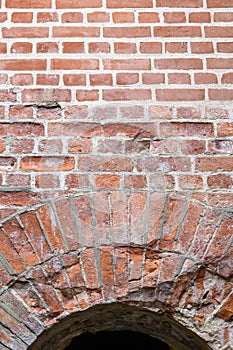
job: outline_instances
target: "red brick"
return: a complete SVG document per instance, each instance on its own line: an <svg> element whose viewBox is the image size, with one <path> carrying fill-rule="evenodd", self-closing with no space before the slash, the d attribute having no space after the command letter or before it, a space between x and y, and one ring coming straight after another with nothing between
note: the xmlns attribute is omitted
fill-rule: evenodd
<svg viewBox="0 0 233 350"><path fill-rule="evenodd" d="M211 42L191 42L191 52L195 54L214 53L213 43Z"/></svg>
<svg viewBox="0 0 233 350"><path fill-rule="evenodd" d="M116 81L118 85L128 85L137 84L139 81L139 74L137 73L117 73L116 76Z"/></svg>
<svg viewBox="0 0 233 350"><path fill-rule="evenodd" d="M62 46L63 46L63 53L84 53L84 43L82 42L64 42Z"/></svg>
<svg viewBox="0 0 233 350"><path fill-rule="evenodd" d="M48 127L48 132L49 136L61 136L59 135L68 136L74 136L76 137L80 136L88 138L92 138L92 137L100 135L101 131L101 129L100 124L96 123L81 123L77 122L75 123L61 123L63 124L57 123L50 123Z"/></svg>
<svg viewBox="0 0 233 350"><path fill-rule="evenodd" d="M208 146L209 149L211 153L216 154L233 154L233 140L228 139L225 139L221 140L209 141Z"/></svg>
<svg viewBox="0 0 233 350"><path fill-rule="evenodd" d="M168 76L168 84L191 84L191 81L190 74L186 73L169 73Z"/></svg>
<svg viewBox="0 0 233 350"><path fill-rule="evenodd" d="M149 107L149 118L156 119L171 119L172 117L172 107L168 106L162 106L152 105L150 106Z"/></svg>
<svg viewBox="0 0 233 350"><path fill-rule="evenodd" d="M98 288L100 284L99 280L98 271L98 267L97 265L95 253L93 249L89 249L84 251L81 253L82 264L84 269L84 274L85 272L87 286L91 289Z"/></svg>
<svg viewBox="0 0 233 350"><path fill-rule="evenodd" d="M124 188L130 188L128 189L135 188L146 188L147 184L147 180L146 176L142 175L132 175L126 176L125 174L124 179Z"/></svg>
<svg viewBox="0 0 233 350"><path fill-rule="evenodd" d="M3 233L2 229L0 230L1 246L1 253L3 256L14 270L18 273L22 272L24 269L24 267L22 261L19 256L17 252L14 248L13 244L11 243L9 238Z"/></svg>
<svg viewBox="0 0 233 350"><path fill-rule="evenodd" d="M83 14L80 12L66 12L62 14L62 23L82 23L83 21Z"/></svg>
<svg viewBox="0 0 233 350"><path fill-rule="evenodd" d="M57 53L58 51L58 44L54 42L42 42L40 43L41 42L37 43L36 47L37 51L37 53Z"/></svg>
<svg viewBox="0 0 233 350"><path fill-rule="evenodd" d="M233 26L229 26L225 27L221 26L213 26L209 27L205 27L205 36L208 38L232 38L233 36Z"/></svg>
<svg viewBox="0 0 233 350"><path fill-rule="evenodd" d="M112 14L113 20L113 22L116 23L133 23L135 21L134 14L133 12L115 12Z"/></svg>
<svg viewBox="0 0 233 350"><path fill-rule="evenodd" d="M1 123L0 126L1 137L8 136L28 136L28 134L36 136L40 136L44 135L44 128L42 124L40 123L21 122L17 122L13 123Z"/></svg>
<svg viewBox="0 0 233 350"><path fill-rule="evenodd" d="M87 118L88 114L87 113L87 106L83 105L85 106L67 105L64 110L64 114L65 118L69 120L70 119L74 119L79 118L83 119Z"/></svg>
<svg viewBox="0 0 233 350"><path fill-rule="evenodd" d="M201 69L203 68L203 64L201 59L197 58L177 58L179 59L171 58L166 58L162 59L156 59L154 60L154 64L156 69L173 69L180 70L180 69L184 70L197 69Z"/></svg>
<svg viewBox="0 0 233 350"><path fill-rule="evenodd" d="M38 193L31 192L29 193L14 191L13 191L9 193L7 192L0 192L0 204L6 206L17 206L21 207L22 206L26 206L34 204L39 202L40 200L40 195L38 195Z"/></svg>
<svg viewBox="0 0 233 350"><path fill-rule="evenodd" d="M71 98L71 94L70 90L66 89L43 89L37 88L35 89L24 89L22 94L22 98L23 102L24 102L47 103L57 101L61 102L61 101L65 102L69 102Z"/></svg>
<svg viewBox="0 0 233 350"><path fill-rule="evenodd" d="M40 23L59 22L58 21L58 14L55 12L39 12L37 15L37 22Z"/></svg>
<svg viewBox="0 0 233 350"><path fill-rule="evenodd" d="M181 190L198 190L203 189L203 180L201 176L195 175L180 175L178 178L178 180L179 186Z"/></svg>
<svg viewBox="0 0 233 350"><path fill-rule="evenodd" d="M136 105L130 106L132 105L127 105L129 106L120 106L120 113L121 117L126 118L139 118L139 119L144 117L144 106Z"/></svg>
<svg viewBox="0 0 233 350"><path fill-rule="evenodd" d="M172 248L176 234L178 228L182 219L182 217L184 214L184 209L185 203L183 199L178 199L171 197L170 197L168 202L166 216L163 227L162 228L162 236L158 244L159 249L164 249L169 250Z"/></svg>
<svg viewBox="0 0 233 350"><path fill-rule="evenodd" d="M63 81L65 86L85 86L86 84L86 78L85 74L64 74L63 77Z"/></svg>
<svg viewBox="0 0 233 350"><path fill-rule="evenodd" d="M48 120L56 120L61 118L61 111L62 113L60 106L56 107L56 103L55 102L54 107L49 105L50 108L47 108L46 103L43 107L43 105L39 106L38 107L36 111L36 115L39 119Z"/></svg>
<svg viewBox="0 0 233 350"><path fill-rule="evenodd" d="M88 175L78 174L68 174L65 179L65 183L68 187L69 188L85 188L89 187L89 184Z"/></svg>
<svg viewBox="0 0 233 350"><path fill-rule="evenodd" d="M60 185L60 181L58 176L56 175L47 174L43 174L35 177L35 184L37 188L59 188Z"/></svg>
<svg viewBox="0 0 233 350"><path fill-rule="evenodd" d="M1 102L15 102L16 100L17 95L11 90L4 89L0 89L0 98Z"/></svg>
<svg viewBox="0 0 233 350"><path fill-rule="evenodd" d="M178 136L176 137L185 136L190 136L209 137L213 137L214 135L213 123L202 123L196 122L198 123L186 122L161 122L160 125L160 132L161 136L166 136L164 137L173 136Z"/></svg>
<svg viewBox="0 0 233 350"><path fill-rule="evenodd" d="M214 235L213 239L212 239L207 251L205 255L205 260L212 259L217 256L220 257L224 254L224 251L227 247L231 240L232 236L232 224L233 226L232 218L225 217L221 222L221 223Z"/></svg>
<svg viewBox="0 0 233 350"><path fill-rule="evenodd" d="M107 8L152 8L153 6L152 0L131 0L130 3L126 0L107 0Z"/></svg>
<svg viewBox="0 0 233 350"><path fill-rule="evenodd" d="M128 89L124 88L126 89L110 89L108 90L104 89L103 92L103 99L107 101L119 101L123 100L127 101L132 100L150 100L151 98L151 90L149 89Z"/></svg>
<svg viewBox="0 0 233 350"><path fill-rule="evenodd" d="M47 64L47 60L45 59L0 59L0 69L3 70L11 70L15 71L30 70L46 70Z"/></svg>
<svg viewBox="0 0 233 350"><path fill-rule="evenodd" d="M201 0L157 0L157 1L156 5L159 7L173 7L173 8L177 7L198 8L203 6L203 1Z"/></svg>
<svg viewBox="0 0 233 350"><path fill-rule="evenodd" d="M8 222L4 223L3 228L8 237L9 237L14 245L15 248L21 258L27 265L32 266L37 263L38 263L38 259L24 231L17 221L16 219L15 219L7 221Z"/></svg>
<svg viewBox="0 0 233 350"><path fill-rule="evenodd" d="M150 147L150 141L148 140L136 140L130 139L132 140L126 140L125 143L125 153L129 154L133 154L134 153L138 154L142 152L147 152L148 154Z"/></svg>
<svg viewBox="0 0 233 350"><path fill-rule="evenodd" d="M51 69L54 70L95 70L99 68L99 60L97 59L66 59L58 58L56 59L52 59L51 62ZM0 62L1 64L1 60Z"/></svg>
<svg viewBox="0 0 233 350"><path fill-rule="evenodd" d="M188 46L187 47L187 42L167 42L169 43L165 43L165 50L166 52L175 53L183 53L187 52Z"/></svg>
<svg viewBox="0 0 233 350"><path fill-rule="evenodd" d="M186 21L186 17L184 12L177 12L173 11L175 12L164 12L164 15L163 13L165 23L185 23Z"/></svg>
<svg viewBox="0 0 233 350"><path fill-rule="evenodd" d="M28 157L24 157L21 159L20 166L21 170L26 171L66 171L74 169L74 161L73 157L61 157L55 156L51 157L45 156L47 157L37 156L26 156Z"/></svg>
<svg viewBox="0 0 233 350"><path fill-rule="evenodd" d="M232 6L231 0L207 0L207 7L210 8L231 8Z"/></svg>
<svg viewBox="0 0 233 350"><path fill-rule="evenodd" d="M49 29L45 27L35 27L29 26L31 27L18 27L6 28L2 28L2 37L5 38L47 38L49 33Z"/></svg>
<svg viewBox="0 0 233 350"><path fill-rule="evenodd" d="M132 171L133 167L133 163L132 161L133 160L128 157L121 157L113 156L115 157L106 156L108 157L94 156L80 156L78 162L78 166L81 171L104 171L108 172L111 171Z"/></svg>
<svg viewBox="0 0 233 350"><path fill-rule="evenodd" d="M60 224L64 233L64 238L67 243L69 249L73 249L72 250L80 248L79 235L78 228L76 224L76 220L74 215L74 211L72 208L71 202L70 202L69 198L63 198L56 201L55 206L56 206L56 210Z"/></svg>
<svg viewBox="0 0 233 350"><path fill-rule="evenodd" d="M181 148L181 152L184 154L201 154L205 153L206 148L206 144L204 140L195 140L191 139L193 140L182 140L180 143Z"/></svg>
<svg viewBox="0 0 233 350"><path fill-rule="evenodd" d="M210 13L208 12L194 12L189 14L189 22L192 23L210 23L211 21Z"/></svg>
<svg viewBox="0 0 233 350"><path fill-rule="evenodd" d="M32 153L34 149L34 140L22 139L15 139L17 140L12 140L9 144L9 149L11 153L16 154L21 154L19 153L25 154Z"/></svg>
<svg viewBox="0 0 233 350"><path fill-rule="evenodd" d="M233 13L231 12L217 12L215 13L214 14L214 21L217 22L233 22Z"/></svg>
<svg viewBox="0 0 233 350"><path fill-rule="evenodd" d="M7 12L1 12L0 15L0 23L2 23L6 21L7 19ZM1 3L0 1L0 5L1 7Z"/></svg>
<svg viewBox="0 0 233 350"><path fill-rule="evenodd" d="M107 42L93 42L88 44L88 52L91 53L109 53L110 51L110 44Z"/></svg>
<svg viewBox="0 0 233 350"><path fill-rule="evenodd" d="M153 32L155 37L167 37L165 38L174 37L201 37L201 28L197 26L155 26Z"/></svg>
<svg viewBox="0 0 233 350"><path fill-rule="evenodd" d="M90 85L93 86L101 86L112 85L113 81L112 79L112 75L110 74L90 74Z"/></svg>
<svg viewBox="0 0 233 350"><path fill-rule="evenodd" d="M8 186L19 187L30 187L31 180L31 176L30 175L16 174L7 174L6 177L6 183Z"/></svg>
<svg viewBox="0 0 233 350"><path fill-rule="evenodd" d="M123 141L121 140L112 140L108 138L101 140L98 141L97 149L98 153L100 153L107 154L105 153L123 154Z"/></svg>
<svg viewBox="0 0 233 350"><path fill-rule="evenodd" d="M112 248L105 247L107 248L105 248L100 249L100 254L99 252L100 258L100 267L103 284L103 297L105 300L109 300L109 298L113 298L114 294L113 290L114 280L114 270L112 252Z"/></svg>
<svg viewBox="0 0 233 350"><path fill-rule="evenodd" d="M211 100L223 101L227 100L232 101L233 99L233 89L209 89L208 93L210 101Z"/></svg>
<svg viewBox="0 0 233 350"><path fill-rule="evenodd" d="M99 189L112 189L119 188L120 184L120 176L115 174L98 174L100 175L96 175L94 179L96 188Z"/></svg>
<svg viewBox="0 0 233 350"><path fill-rule="evenodd" d="M157 280L159 276L159 272L161 268L161 257L158 253L153 251L147 250L145 258L145 262L143 274L143 287L148 288L153 288L152 286L156 284L157 284ZM140 260L137 265L139 266L140 264Z"/></svg>
<svg viewBox="0 0 233 350"><path fill-rule="evenodd" d="M121 296L122 295L127 295L128 289L128 261L129 257L128 256L128 252L124 249L126 248L116 247L114 250L115 271L115 288L117 295Z"/></svg>
<svg viewBox="0 0 233 350"><path fill-rule="evenodd" d="M156 12L139 12L139 18L138 16L139 23L155 23L160 21L159 18L159 14Z"/></svg>
<svg viewBox="0 0 233 350"><path fill-rule="evenodd" d="M207 180L207 184L209 188L214 189L218 189L223 188L227 189L228 188L232 188L233 182L233 178L232 180L231 176L224 174L215 174L217 175L212 175L208 176Z"/></svg>
<svg viewBox="0 0 233 350"><path fill-rule="evenodd" d="M197 157L196 160L196 170L201 171L206 171L204 172L221 170L224 171L232 171L233 163L233 158L231 157L226 157L222 156L220 157L212 156L208 157Z"/></svg>
<svg viewBox="0 0 233 350"><path fill-rule="evenodd" d="M114 42L114 52L117 54L129 54L136 53L137 49L136 48L136 44L134 43L117 42Z"/></svg>
<svg viewBox="0 0 233 350"><path fill-rule="evenodd" d="M142 73L142 80L143 84L164 84L165 82L165 75L161 73Z"/></svg>
<svg viewBox="0 0 233 350"><path fill-rule="evenodd" d="M72 9L79 8L98 8L102 6L102 0L91 0L93 1L87 0L56 0L56 8L59 9L74 8Z"/></svg>
<svg viewBox="0 0 233 350"><path fill-rule="evenodd" d="M32 23L33 16L33 12L13 12L11 17L11 21L14 23Z"/></svg>
<svg viewBox="0 0 233 350"><path fill-rule="evenodd" d="M133 123L135 124L129 123L109 123L111 124L106 123L103 127L103 132L106 137L119 136L131 137L136 138L153 138L158 135L156 134L158 133L157 128L157 124L155 123Z"/></svg>
<svg viewBox="0 0 233 350"><path fill-rule="evenodd" d="M37 74L36 80L36 84L39 85L48 85L55 86L59 84L59 75L55 74Z"/></svg>
<svg viewBox="0 0 233 350"><path fill-rule="evenodd" d="M223 84L233 84L233 73L225 73L222 75L221 82Z"/></svg>
<svg viewBox="0 0 233 350"><path fill-rule="evenodd" d="M7 52L7 44L5 43L0 43L0 54L6 54Z"/></svg>
<svg viewBox="0 0 233 350"><path fill-rule="evenodd" d="M167 139L163 139L153 140L151 146L151 152L154 154L172 154L178 152L178 144L181 142L176 140L165 138Z"/></svg>
<svg viewBox="0 0 233 350"><path fill-rule="evenodd" d="M212 73L196 73L195 72L194 77L195 84L217 84L217 78L216 74Z"/></svg>
<svg viewBox="0 0 233 350"><path fill-rule="evenodd" d="M230 322L232 318L233 312L233 294L232 294L228 296L226 301L223 304L219 310L218 309L217 316L223 319L227 322Z"/></svg>
<svg viewBox="0 0 233 350"><path fill-rule="evenodd" d="M4 287L3 286L3 285L7 285L12 279L13 281L13 276L10 276L10 275L7 271L6 269L0 261L0 288Z"/></svg>
<svg viewBox="0 0 233 350"><path fill-rule="evenodd" d="M52 32L52 36L55 38L74 37L99 37L100 35L100 29L97 27L93 27L75 26L54 26Z"/></svg>
<svg viewBox="0 0 233 350"><path fill-rule="evenodd" d="M152 173L157 172L164 174L169 172L172 171L182 171L186 172L191 170L191 165L190 158L188 157L166 156L160 157L162 156L153 156L155 157L150 156L142 157L144 158L141 157L137 159L137 170L141 172L141 171L152 172Z"/></svg>
<svg viewBox="0 0 233 350"><path fill-rule="evenodd" d="M229 119L229 111L223 107L216 107L212 106L214 107L206 107L205 112L205 118L216 119L221 119L226 120L224 119Z"/></svg>
<svg viewBox="0 0 233 350"><path fill-rule="evenodd" d="M204 89L157 89L156 92L156 96L158 101L195 101L204 100Z"/></svg>
<svg viewBox="0 0 233 350"><path fill-rule="evenodd" d="M31 53L32 51L32 43L23 42L19 42L17 43L13 43L11 47L11 53L17 54L18 53L26 54L27 53Z"/></svg>
<svg viewBox="0 0 233 350"><path fill-rule="evenodd" d="M91 153L93 149L92 148L92 140L90 139L83 138L79 139L71 139L68 143L68 152L71 153L77 154L80 153Z"/></svg>
<svg viewBox="0 0 233 350"><path fill-rule="evenodd" d="M226 122L222 123L219 123L217 126L217 135L221 137L224 137L233 136L233 122Z"/></svg>
<svg viewBox="0 0 233 350"><path fill-rule="evenodd" d="M33 83L33 79L32 74L15 74L15 75L11 77L11 83L14 85L21 86L32 85Z"/></svg>
<svg viewBox="0 0 233 350"><path fill-rule="evenodd" d="M86 101L95 101L99 100L99 90L77 90L76 93L76 99L81 102Z"/></svg>
<svg viewBox="0 0 233 350"><path fill-rule="evenodd" d="M140 44L140 52L143 53L162 53L162 44L159 42L143 42L141 43Z"/></svg>
<svg viewBox="0 0 233 350"><path fill-rule="evenodd" d="M29 0L6 0L6 7L9 8L36 8L51 8L51 0L42 0L39 2L37 2Z"/></svg>
<svg viewBox="0 0 233 350"><path fill-rule="evenodd" d="M138 38L151 37L151 32L150 27L146 26L139 26L135 27L104 27L103 30L103 37L106 38Z"/></svg>
<svg viewBox="0 0 233 350"><path fill-rule="evenodd" d="M1 140L0 141L0 153L2 153L6 150L6 146L5 141Z"/></svg>
<svg viewBox="0 0 233 350"><path fill-rule="evenodd" d="M233 42L218 42L217 45L217 51L219 52L228 53L232 53L233 51Z"/></svg>
<svg viewBox="0 0 233 350"><path fill-rule="evenodd" d="M42 140L39 141L38 146L38 151L44 153L49 154L62 153L62 151L63 145L62 140L58 139L47 139L49 138Z"/></svg>

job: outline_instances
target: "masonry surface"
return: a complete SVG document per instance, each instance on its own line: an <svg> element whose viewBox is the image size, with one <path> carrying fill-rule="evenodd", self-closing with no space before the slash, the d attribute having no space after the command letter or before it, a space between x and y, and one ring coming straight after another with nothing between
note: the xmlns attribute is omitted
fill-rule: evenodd
<svg viewBox="0 0 233 350"><path fill-rule="evenodd" d="M233 133L233 0L0 0L0 280L0 350L61 350L76 336L86 331L113 330L125 329L143 332L167 342L173 350L207 349L218 350L233 350Z"/></svg>

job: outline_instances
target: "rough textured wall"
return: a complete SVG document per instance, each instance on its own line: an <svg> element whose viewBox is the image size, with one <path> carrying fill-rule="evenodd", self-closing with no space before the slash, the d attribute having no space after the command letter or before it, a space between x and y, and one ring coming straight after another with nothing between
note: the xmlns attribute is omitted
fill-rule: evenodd
<svg viewBox="0 0 233 350"><path fill-rule="evenodd" d="M0 346L2 350L59 349L73 336L87 329L127 328L140 330L169 342L177 350L203 349L226 350L233 349L233 288L233 219L232 215L233 189L233 2L229 0L0 0L1 37L0 42L0 303ZM91 322L92 306L100 306L99 312L93 311ZM112 303L112 310L103 306Z"/></svg>

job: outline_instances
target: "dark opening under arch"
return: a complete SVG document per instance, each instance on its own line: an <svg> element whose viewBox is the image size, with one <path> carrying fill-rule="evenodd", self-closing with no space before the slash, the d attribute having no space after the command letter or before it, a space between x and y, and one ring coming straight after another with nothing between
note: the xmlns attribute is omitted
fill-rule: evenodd
<svg viewBox="0 0 233 350"><path fill-rule="evenodd" d="M143 333L131 331L100 331L96 333L87 332L73 339L71 342L64 350L73 350L80 349L80 347L87 347L95 345L95 347L103 349L108 349L113 343L115 347L122 346L126 344L130 344L130 346L145 346L145 347L149 346L153 346L153 349L162 350L171 350L170 346L164 342L158 339Z"/></svg>

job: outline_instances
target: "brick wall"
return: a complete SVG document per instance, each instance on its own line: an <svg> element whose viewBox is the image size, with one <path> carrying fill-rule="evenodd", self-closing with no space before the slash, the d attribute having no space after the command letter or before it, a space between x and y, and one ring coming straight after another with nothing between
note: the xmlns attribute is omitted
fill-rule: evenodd
<svg viewBox="0 0 233 350"><path fill-rule="evenodd" d="M231 0L0 0L0 239L0 292L4 305L0 314L4 320L0 337L1 349L37 349L36 340L46 327L50 327L65 315L113 300L152 303L154 308L173 314L173 317L200 336L214 350L232 350L232 321L233 312L232 275L233 247L232 243L233 159L233 4ZM29 312L31 321L31 327L27 322Z"/></svg>

